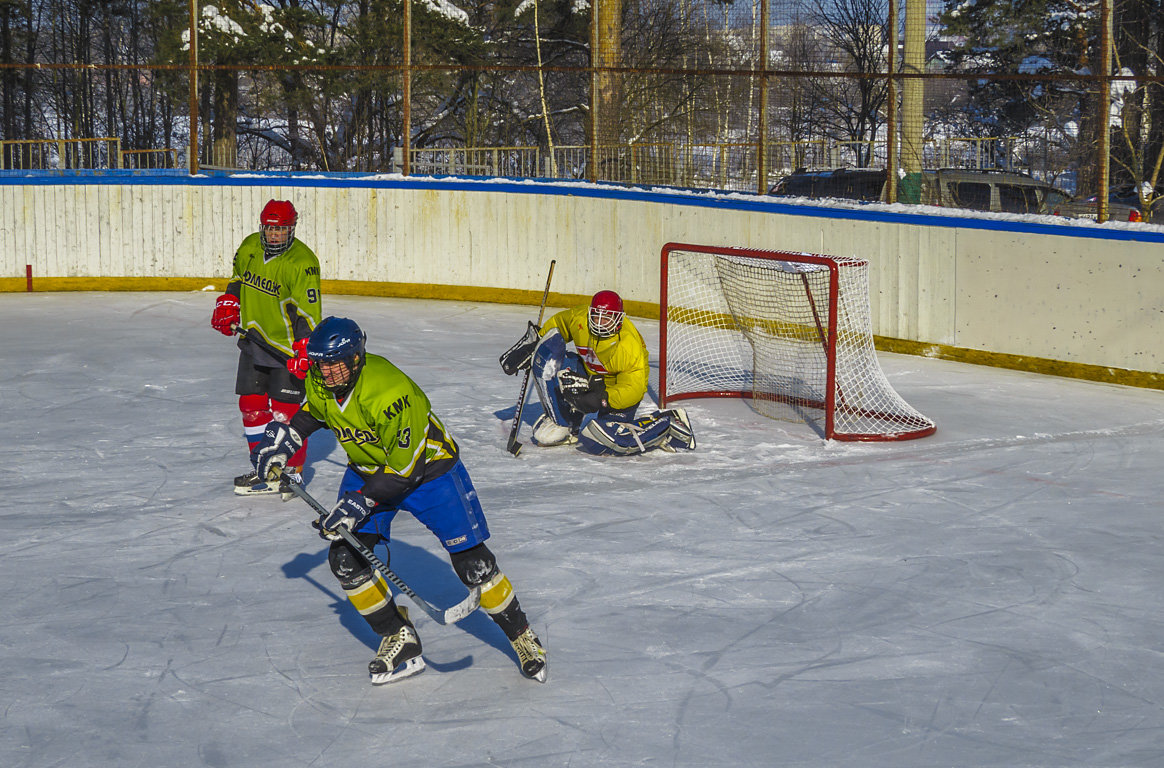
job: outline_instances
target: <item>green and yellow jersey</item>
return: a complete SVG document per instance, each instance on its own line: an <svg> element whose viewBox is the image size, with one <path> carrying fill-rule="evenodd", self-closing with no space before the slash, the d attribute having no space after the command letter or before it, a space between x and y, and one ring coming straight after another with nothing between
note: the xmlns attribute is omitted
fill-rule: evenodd
<svg viewBox="0 0 1164 768"><path fill-rule="evenodd" d="M320 386L308 386L306 403L291 423L303 435L308 417L330 428L347 455L349 464L365 478L363 493L381 503L394 504L419 485L442 475L455 465L459 457L458 446L438 417L432 413L429 399L418 385L386 358L367 353L365 363L352 389L342 403Z"/></svg>
<svg viewBox="0 0 1164 768"><path fill-rule="evenodd" d="M233 272L226 291L238 296L240 304L240 326L251 334L259 336L266 345L288 357L293 357L292 343L297 339L306 337L321 320L320 266L317 257L309 247L296 238L286 252L267 260L264 253L260 233L253 233L243 240L233 260Z"/></svg>
<svg viewBox="0 0 1164 768"><path fill-rule="evenodd" d="M647 393L649 377L649 358L644 340L630 319L625 316L618 334L601 340L590 333L588 322L589 305L583 305L556 313L541 327L542 336L555 327L567 342L573 342L588 371L593 374L601 374L604 378L608 405L614 411L636 406Z"/></svg>

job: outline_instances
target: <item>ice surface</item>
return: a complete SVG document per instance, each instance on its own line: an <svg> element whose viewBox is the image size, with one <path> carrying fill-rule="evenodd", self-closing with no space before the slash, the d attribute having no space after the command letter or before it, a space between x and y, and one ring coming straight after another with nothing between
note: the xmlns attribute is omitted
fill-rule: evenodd
<svg viewBox="0 0 1164 768"><path fill-rule="evenodd" d="M618 459L528 445L517 460L504 450L520 379L501 374L496 357L522 333L534 308L329 296L324 309L362 323L372 351L387 355L422 384L459 441L494 531L490 543L549 650L549 683L523 680L503 636L481 612L458 626L441 627L414 610L430 668L423 675L383 688L369 685L365 669L376 642L335 584L304 503L232 496L230 479L248 467L233 388L236 350L208 325L213 293L0 294L0 420L3 617L0 621L0 765L8 768L396 766L789 766L883 768L950 766L1158 766L1164 763L1164 393L885 354L881 362L898 393L939 425L931 438L892 444L827 444L805 426L768 421L739 401L689 401L698 451ZM411 518L401 517L395 525L392 566L434 604L450 605L464 594L434 538ZM308 489L329 502L342 471L342 453L327 432L309 443ZM656 354L658 323L636 320ZM527 422L541 409L531 397Z"/></svg>

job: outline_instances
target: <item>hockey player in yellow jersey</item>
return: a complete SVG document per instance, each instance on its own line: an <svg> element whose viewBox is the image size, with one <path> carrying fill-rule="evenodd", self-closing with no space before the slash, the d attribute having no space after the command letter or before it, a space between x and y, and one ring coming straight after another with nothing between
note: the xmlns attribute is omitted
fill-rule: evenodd
<svg viewBox="0 0 1164 768"><path fill-rule="evenodd" d="M322 536L332 542L327 560L349 600L383 641L368 669L373 683L382 685L423 671L420 640L406 611L396 605L386 582L335 529L343 525L370 550L379 542L389 543L391 522L400 509L409 512L439 538L463 584L481 589L480 604L511 642L524 676L544 683L546 677L546 655L506 577L485 542L489 537L488 525L469 474L460 459L458 446L430 405L430 401L418 385L386 358L365 352L365 336L357 324L348 318L328 317L311 334L300 357L309 382L306 404L287 424L271 421L252 455L259 478L275 478L311 433L325 426L333 430L349 461L333 510L315 522Z"/></svg>
<svg viewBox="0 0 1164 768"><path fill-rule="evenodd" d="M533 440L542 447L578 443L584 451L601 455L633 455L657 448L669 451L695 448L695 440L688 417L684 409L658 410L638 418L636 413L648 389L649 359L644 340L632 321L626 318L621 297L611 289L597 292L588 303L553 314L539 330L531 323L525 336L501 356L502 370L511 375L530 366L544 412L534 426ZM574 351L567 351L567 343L574 344Z"/></svg>
<svg viewBox="0 0 1164 768"><path fill-rule="evenodd" d="M294 345L303 343L321 317L320 263L312 250L294 235L298 214L291 201L269 200L260 213L260 230L244 238L233 259L232 274L224 293L217 298L210 325L228 337L240 333L237 344L240 351L235 387L246 440L252 450L270 420L286 422L298 411L305 395L302 380L293 376L286 366L295 358ZM291 495L284 483L266 482L249 472L234 478L234 493L241 495L263 495L281 493L286 501ZM306 459L306 445L290 462L289 470L297 473Z"/></svg>

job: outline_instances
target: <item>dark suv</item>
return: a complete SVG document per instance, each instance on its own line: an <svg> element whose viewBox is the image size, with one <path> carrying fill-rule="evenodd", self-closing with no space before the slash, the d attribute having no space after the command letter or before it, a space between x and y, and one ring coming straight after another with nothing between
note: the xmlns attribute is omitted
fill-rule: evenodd
<svg viewBox="0 0 1164 768"><path fill-rule="evenodd" d="M962 169L939 169L923 171L920 200L923 204L980 211L1041 214L1067 214L1065 209L1071 201L1070 195L1048 183L1022 173L1006 171ZM768 194L814 198L835 198L869 201L883 201L886 169L845 169L810 171L801 169L783 178L772 187Z"/></svg>
<svg viewBox="0 0 1164 768"><path fill-rule="evenodd" d="M886 179L886 170L869 168L842 168L833 170L809 171L801 168L778 181L769 191L770 195L815 198L838 198L865 201L878 201L882 199L882 192Z"/></svg>

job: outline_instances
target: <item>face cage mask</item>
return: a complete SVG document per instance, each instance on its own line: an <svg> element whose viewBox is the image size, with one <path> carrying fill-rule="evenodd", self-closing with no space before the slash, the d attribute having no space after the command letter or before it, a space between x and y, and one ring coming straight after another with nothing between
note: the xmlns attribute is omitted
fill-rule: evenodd
<svg viewBox="0 0 1164 768"><path fill-rule="evenodd" d="M363 366L363 361L362 357L354 363L352 358L343 358L333 361L323 361L330 364L341 363L345 365L350 373L346 383L330 386L325 383L319 362L313 361L309 369L309 382L316 394L321 397L332 396L341 400L346 397L355 386Z"/></svg>
<svg viewBox="0 0 1164 768"><path fill-rule="evenodd" d="M625 313L612 311L602 308L590 308L588 318L589 331L597 338L607 338L616 334L620 329Z"/></svg>
<svg viewBox="0 0 1164 768"><path fill-rule="evenodd" d="M294 235L295 229L294 225L290 226L274 225L261 225L260 230L261 240L264 252L267 257L273 257L282 254L288 250L294 240ZM283 243L276 245L270 243L267 236L269 230L284 229L288 232L286 238Z"/></svg>

